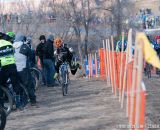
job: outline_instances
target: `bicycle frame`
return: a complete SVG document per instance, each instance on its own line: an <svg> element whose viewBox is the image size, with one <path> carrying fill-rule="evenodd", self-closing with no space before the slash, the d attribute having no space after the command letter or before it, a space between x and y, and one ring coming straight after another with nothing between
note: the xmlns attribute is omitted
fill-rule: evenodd
<svg viewBox="0 0 160 130"><path fill-rule="evenodd" d="M65 85L68 84L68 75L66 78L65 74L69 75L68 74L68 63L66 62L64 62L60 67L61 76L63 80L63 84Z"/></svg>
<svg viewBox="0 0 160 130"><path fill-rule="evenodd" d="M69 82L68 84L69 78L68 68L68 64L69 63L65 62L60 66L60 70L62 81L61 83L62 87L62 92L63 96L66 96L68 92L68 86Z"/></svg>

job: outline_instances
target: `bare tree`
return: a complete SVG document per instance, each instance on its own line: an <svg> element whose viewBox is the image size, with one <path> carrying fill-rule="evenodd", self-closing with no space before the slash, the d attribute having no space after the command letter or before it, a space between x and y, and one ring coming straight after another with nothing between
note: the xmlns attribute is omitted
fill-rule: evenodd
<svg viewBox="0 0 160 130"><path fill-rule="evenodd" d="M3 4L5 4L4 1L5 0L0 0L0 15L1 23L2 31L5 32L6 32L6 19L7 15L5 15L4 8L5 5Z"/></svg>
<svg viewBox="0 0 160 130"><path fill-rule="evenodd" d="M134 7L134 2L130 0L112 0L110 5L106 7L104 6L107 4L103 4L108 1L103 0L105 1L100 3L102 4L100 4L98 9L101 10L103 10L109 13L107 13L109 20L108 18L108 23L106 23L110 25L111 33L111 34L115 34L116 33L118 35L122 33L122 31L125 31L126 30L128 25L126 24L131 24L126 22L129 22L130 17L133 13L135 8L134 9L135 5Z"/></svg>

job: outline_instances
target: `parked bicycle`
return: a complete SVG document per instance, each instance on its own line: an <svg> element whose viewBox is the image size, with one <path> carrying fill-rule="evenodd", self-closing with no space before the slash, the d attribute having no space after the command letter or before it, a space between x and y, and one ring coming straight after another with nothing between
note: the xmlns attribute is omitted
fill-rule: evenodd
<svg viewBox="0 0 160 130"><path fill-rule="evenodd" d="M41 82L42 84L42 74L41 70L36 67L33 67L29 70L31 70L32 78L33 76L33 81L36 91L40 85Z"/></svg>

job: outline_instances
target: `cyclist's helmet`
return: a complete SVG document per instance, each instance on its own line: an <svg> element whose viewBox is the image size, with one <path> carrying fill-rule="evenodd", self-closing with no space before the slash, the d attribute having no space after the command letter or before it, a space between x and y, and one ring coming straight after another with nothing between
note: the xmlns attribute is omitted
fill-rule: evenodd
<svg viewBox="0 0 160 130"><path fill-rule="evenodd" d="M57 49L58 48L62 46L62 42L63 42L61 38L59 38L59 37L55 39L54 43Z"/></svg>
<svg viewBox="0 0 160 130"><path fill-rule="evenodd" d="M9 41L9 42L13 43L15 38L15 33L13 32L7 32L6 35L5 40Z"/></svg>
<svg viewBox="0 0 160 130"><path fill-rule="evenodd" d="M15 33L13 32L8 32L6 33L9 37L14 38L15 37Z"/></svg>

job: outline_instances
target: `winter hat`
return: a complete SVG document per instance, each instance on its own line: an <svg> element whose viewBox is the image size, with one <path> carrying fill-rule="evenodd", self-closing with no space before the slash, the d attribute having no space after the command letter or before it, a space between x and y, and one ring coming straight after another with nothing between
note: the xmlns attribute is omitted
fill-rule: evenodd
<svg viewBox="0 0 160 130"><path fill-rule="evenodd" d="M15 42L24 41L25 39L25 38L24 34L19 32L19 33L16 34L14 42L15 40Z"/></svg>
<svg viewBox="0 0 160 130"><path fill-rule="evenodd" d="M43 35L42 34L39 38L40 42L42 40L46 40L45 36Z"/></svg>
<svg viewBox="0 0 160 130"><path fill-rule="evenodd" d="M53 35L49 35L48 37L48 41L49 40L53 42L54 40L54 36Z"/></svg>

